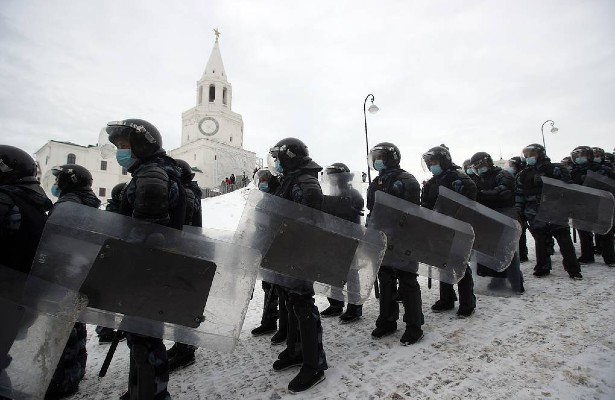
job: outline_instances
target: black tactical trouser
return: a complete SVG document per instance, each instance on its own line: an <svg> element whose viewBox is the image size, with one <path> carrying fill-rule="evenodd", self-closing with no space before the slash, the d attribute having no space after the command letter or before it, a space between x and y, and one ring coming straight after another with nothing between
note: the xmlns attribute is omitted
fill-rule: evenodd
<svg viewBox="0 0 615 400"><path fill-rule="evenodd" d="M525 223L522 226L522 233L519 240L519 257L523 259L527 259L528 255L527 241L527 237L526 233L527 231L527 227Z"/></svg>
<svg viewBox="0 0 615 400"><path fill-rule="evenodd" d="M167 352L162 339L130 333L127 333L127 344L130 349L129 386L128 390L130 399L150 398L159 398L163 399L168 397L167 387L169 379L169 366Z"/></svg>
<svg viewBox="0 0 615 400"><path fill-rule="evenodd" d="M466 271L462 279L457 283L459 294L459 308L465 310L470 310L476 308L476 298L473 291L474 285L471 268L467 265ZM451 304L458 300L452 284L441 282L439 283L440 300L445 303Z"/></svg>
<svg viewBox="0 0 615 400"><path fill-rule="evenodd" d="M302 357L303 361L301 369L312 374L326 370L328 367L322 341L322 329L319 310L315 305L314 297L314 292L308 293L297 293L285 288L279 287L278 293L280 298L280 302L286 301L288 313L287 346L286 351L290 357Z"/></svg>
<svg viewBox="0 0 615 400"><path fill-rule="evenodd" d="M264 291L264 303L261 321L261 325L275 325L279 317L279 330L283 330L287 328L288 315L285 302L279 299L278 291L275 285L268 282L262 281L262 287Z"/></svg>
<svg viewBox="0 0 615 400"><path fill-rule="evenodd" d="M557 240L563 259L563 264L564 268L569 274L576 273L581 271L579 263L576 257L574 245L571 238L570 229L567 227L552 225L550 227L533 229L529 229L535 240L536 262L535 270L551 270L551 264L548 247L549 238L552 236Z"/></svg>
<svg viewBox="0 0 615 400"><path fill-rule="evenodd" d="M615 263L614 238L614 228L612 227L605 235L596 235L596 242L600 242L602 245L601 252L603 259L606 264L610 264ZM581 244L581 257L587 259L594 259L593 237L593 233L584 231L578 231Z"/></svg>
<svg viewBox="0 0 615 400"><path fill-rule="evenodd" d="M403 320L406 324L406 328L417 333L422 332L421 326L424 324L424 318L422 310L422 302L420 285L417 280L418 275L413 273L392 268L391 267L381 266L378 273L379 286L380 290L379 307L379 315L376 321L376 327L382 326L388 322L396 322L399 318L399 306L394 297L396 290L397 280L399 280L399 297L401 297L405 312Z"/></svg>

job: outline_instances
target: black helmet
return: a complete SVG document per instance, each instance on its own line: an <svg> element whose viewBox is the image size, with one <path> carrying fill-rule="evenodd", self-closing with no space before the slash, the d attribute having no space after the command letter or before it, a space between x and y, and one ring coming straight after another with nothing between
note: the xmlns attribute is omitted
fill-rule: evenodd
<svg viewBox="0 0 615 400"><path fill-rule="evenodd" d="M483 152L476 152L471 158L471 163L475 169L476 169L483 166L487 166L488 168L492 168L494 164L492 158L489 153Z"/></svg>
<svg viewBox="0 0 615 400"><path fill-rule="evenodd" d="M537 144L538 143L534 143L527 146L522 150L523 157L524 161L528 157L530 152L536 152L537 154L537 160L543 160L546 156L546 151L543 145Z"/></svg>
<svg viewBox="0 0 615 400"><path fill-rule="evenodd" d="M378 159L383 160L386 168L390 168L394 167L399 166L401 155L399 148L395 145L389 142L383 142L376 145L370 150L369 155L369 166L375 169L374 165L374 161Z"/></svg>
<svg viewBox="0 0 615 400"><path fill-rule="evenodd" d="M162 139L161 135L154 125L144 120L138 119L127 119L122 121L113 121L108 123L106 130L109 136L109 141L114 144L118 138L122 137L127 139L131 145L131 150L135 157L142 159L165 153L162 147Z"/></svg>
<svg viewBox="0 0 615 400"><path fill-rule="evenodd" d="M181 182L184 183L190 183L193 179L195 175L195 173L192 169L188 162L185 161L180 159L176 159L175 161L180 168L181 170Z"/></svg>
<svg viewBox="0 0 615 400"><path fill-rule="evenodd" d="M116 201L121 201L121 198L122 192L127 183L119 183L112 188L111 194L111 198Z"/></svg>
<svg viewBox="0 0 615 400"><path fill-rule="evenodd" d="M573 162L570 156L566 156L565 158L564 156L560 162L563 166L568 168L573 166L574 163Z"/></svg>
<svg viewBox="0 0 615 400"><path fill-rule="evenodd" d="M615 157L613 153L605 152L604 155L604 161L607 163L611 163L615 162Z"/></svg>
<svg viewBox="0 0 615 400"><path fill-rule="evenodd" d="M588 162L589 161L593 161L594 155L592 147L588 146L577 146L570 154L571 159L575 164L577 158L583 156L587 157Z"/></svg>
<svg viewBox="0 0 615 400"><path fill-rule="evenodd" d="M444 144L439 146L433 147L426 152L422 155L422 159L425 167L426 165L428 171L429 169L430 161L437 160L444 171L449 168L453 165L452 160L450 153L448 149Z"/></svg>
<svg viewBox="0 0 615 400"><path fill-rule="evenodd" d="M261 181L261 180L266 181L272 180L271 179L273 175L268 169L262 168L257 171L254 176L254 179L257 183Z"/></svg>
<svg viewBox="0 0 615 400"><path fill-rule="evenodd" d="M15 182L21 178L28 177L32 177L36 176L36 164L33 158L27 153L19 148L7 145L0 145L0 184L7 184Z"/></svg>
<svg viewBox="0 0 615 400"><path fill-rule="evenodd" d="M462 165L464 170L468 169L467 168L471 167L471 159L466 159L463 163Z"/></svg>
<svg viewBox="0 0 615 400"><path fill-rule="evenodd" d="M350 171L347 165L343 163L333 163L325 169L325 173L328 175L334 174L345 173L349 173Z"/></svg>
<svg viewBox="0 0 615 400"><path fill-rule="evenodd" d="M83 189L91 189L91 185L93 180L91 173L84 167L76 164L67 164L59 166L53 167L51 171L56 178L58 187L61 191L65 191Z"/></svg>
<svg viewBox="0 0 615 400"><path fill-rule="evenodd" d="M274 147L270 149L270 155L279 161L285 171L291 171L308 159L309 159L309 154L307 146L299 139L290 137L280 140Z"/></svg>
<svg viewBox="0 0 615 400"><path fill-rule="evenodd" d="M508 166L515 169L517 173L518 172L521 171L524 167L525 166L523 161L521 157L517 156L513 156L515 157L511 157L508 161Z"/></svg>
<svg viewBox="0 0 615 400"><path fill-rule="evenodd" d="M605 152L603 148L597 147L592 147L594 159L595 162L598 157L600 160L600 162L604 161Z"/></svg>

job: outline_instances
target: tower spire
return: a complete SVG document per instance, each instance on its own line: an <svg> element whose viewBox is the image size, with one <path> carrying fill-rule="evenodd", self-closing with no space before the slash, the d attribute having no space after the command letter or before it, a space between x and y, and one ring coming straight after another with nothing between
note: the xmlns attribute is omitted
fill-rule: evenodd
<svg viewBox="0 0 615 400"><path fill-rule="evenodd" d="M214 28L215 42L211 53L204 72L202 76L201 81L207 80L210 81L218 81L227 82L227 79L219 47L219 37L221 34L218 28Z"/></svg>

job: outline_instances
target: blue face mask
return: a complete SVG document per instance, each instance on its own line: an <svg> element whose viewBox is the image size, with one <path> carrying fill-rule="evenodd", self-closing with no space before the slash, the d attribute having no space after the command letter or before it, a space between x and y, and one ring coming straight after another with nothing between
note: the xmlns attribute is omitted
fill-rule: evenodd
<svg viewBox="0 0 615 400"><path fill-rule="evenodd" d="M258 185L259 190L263 192L269 192L269 188L268 183L264 182L263 182Z"/></svg>
<svg viewBox="0 0 615 400"><path fill-rule="evenodd" d="M467 175L473 175L474 173L474 171L470 168L469 168L465 170Z"/></svg>
<svg viewBox="0 0 615 400"><path fill-rule="evenodd" d="M58 185L54 183L51 188L51 194L56 197L59 197L61 193L61 191L58 186Z"/></svg>
<svg viewBox="0 0 615 400"><path fill-rule="evenodd" d="M526 162L528 166L532 166L536 164L536 157L527 157L526 160Z"/></svg>
<svg viewBox="0 0 615 400"><path fill-rule="evenodd" d="M378 159L374 161L374 169L377 171L381 171L385 169L387 169L386 168L385 164L383 160Z"/></svg>
<svg viewBox="0 0 615 400"><path fill-rule="evenodd" d="M579 157L575 158L575 163L580 165L585 164L589 161L588 160L587 157Z"/></svg>
<svg viewBox="0 0 615 400"><path fill-rule="evenodd" d="M132 158L132 154L130 149L118 149L116 153L116 159L119 165L127 169L128 169L134 164L135 160L136 159Z"/></svg>
<svg viewBox="0 0 615 400"><path fill-rule="evenodd" d="M485 166L486 167L482 167L478 168L478 174L481 175L485 174L489 169L489 168Z"/></svg>
<svg viewBox="0 0 615 400"><path fill-rule="evenodd" d="M430 172L435 176L436 176L442 173L443 171L440 165L438 164L434 165L431 165L429 168Z"/></svg>
<svg viewBox="0 0 615 400"><path fill-rule="evenodd" d="M276 159L275 162L274 166L276 171L279 173L283 173L283 168L279 160Z"/></svg>
<svg viewBox="0 0 615 400"><path fill-rule="evenodd" d="M602 159L601 157L594 157L594 162L599 163L601 163Z"/></svg>

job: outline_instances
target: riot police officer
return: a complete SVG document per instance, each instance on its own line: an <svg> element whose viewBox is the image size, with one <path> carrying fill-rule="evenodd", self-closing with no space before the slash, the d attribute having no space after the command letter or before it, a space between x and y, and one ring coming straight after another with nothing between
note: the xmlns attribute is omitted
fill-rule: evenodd
<svg viewBox="0 0 615 400"><path fill-rule="evenodd" d="M490 154L483 152L477 152L471 158L471 163L474 170L479 178L476 182L477 184L477 202L503 214L512 218L517 219L518 213L514 207L514 176L510 173L495 165ZM504 271L496 272L480 264L477 265L477 275L482 276L489 276L497 278L506 278L510 283L512 290L517 293L524 293L523 279L520 267L519 252L516 251L510 264ZM498 281L493 279L490 285Z"/></svg>
<svg viewBox="0 0 615 400"><path fill-rule="evenodd" d="M379 315L376 321L376 327L372 332L372 337L379 339L396 331L399 314L399 306L395 298L396 285L399 280L399 290L398 294L402 301L405 313L403 319L406 324L405 331L399 342L404 346L415 343L423 337L422 325L424 324L424 317L422 311L422 302L420 286L417 280L417 274L383 265L378 272L378 277L380 293L379 304ZM369 166L378 172L378 176L370 183L367 194L367 208L371 212L374 207L376 192L381 191L391 195L416 204L420 204L420 186L413 175L400 168L401 153L398 147L388 142L382 142L373 147L369 154Z"/></svg>
<svg viewBox="0 0 615 400"><path fill-rule="evenodd" d="M193 181L195 174L188 162L180 159L175 160L181 171L180 177L181 183L185 191L186 203L184 225L202 227L202 212L201 208L202 192L196 181ZM169 362L169 371L172 372L178 369L192 365L195 361L195 356L196 346L177 342L167 351L167 355Z"/></svg>
<svg viewBox="0 0 615 400"><path fill-rule="evenodd" d="M159 224L181 230L185 221L186 200L185 191L181 183L181 170L174 159L168 157L162 146L162 136L155 126L145 120L137 119L128 119L121 121L108 122L106 129L109 141L117 147L116 161L130 172L132 177L125 190L120 207L120 213L137 219ZM161 339L129 333L127 337L128 345L131 351L130 360L129 387L122 399L151 398L157 400L169 400L170 396L167 390L169 375L169 365L166 349Z"/></svg>
<svg viewBox="0 0 615 400"><path fill-rule="evenodd" d="M30 155L19 148L7 145L0 145L0 264L24 273L29 273L45 224L47 216L46 212L52 209L52 202L48 199L36 178L36 163Z"/></svg>
<svg viewBox="0 0 615 400"><path fill-rule="evenodd" d="M122 190L126 187L126 183L119 183L113 187L111 193L111 197L108 201L105 210L110 212L119 213L119 210L121 202ZM111 343L115 336L115 330L111 328L101 326L97 326L95 330L98 336L100 344ZM122 337L125 337L125 333L121 333Z"/></svg>
<svg viewBox="0 0 615 400"><path fill-rule="evenodd" d="M519 241L519 254L520 262L524 262L528 261L527 234L527 221L524 215L518 213L517 218L522 227L522 232ZM507 171L515 178L515 182L518 174L525 166L524 162L519 156L515 156L510 158L507 162L505 169Z"/></svg>
<svg viewBox="0 0 615 400"><path fill-rule="evenodd" d="M574 163L570 173L572 183L582 185L589 170L611 178L615 178L615 172L610 168L601 163L594 162L594 148L587 146L577 146L571 153L570 157ZM595 261L594 254L593 241L594 233L587 231L578 230L581 247L581 255L578 259L579 262L585 264L593 263ZM615 257L613 245L613 226L605 235L596 235L596 242L602 243L601 254L606 265L615 266ZM603 151L600 155L601 159L603 156Z"/></svg>
<svg viewBox="0 0 615 400"><path fill-rule="evenodd" d="M548 251L550 235L554 237L558 242L563 259L564 268L572 279L582 280L581 270L572 241L569 228L565 226L556 225L536 220L535 218L539 210L542 191L542 176L569 182L570 181L568 170L557 165L552 164L546 154L544 147L539 144L530 144L523 149L523 157L526 163L525 168L516 176L515 206L527 219L530 231L535 240L536 264L533 274L538 277L550 274L551 263Z"/></svg>
<svg viewBox="0 0 615 400"><path fill-rule="evenodd" d="M280 301L278 294L279 289L273 284L262 280L262 288L265 294L262 316L260 325L251 331L252 335L259 336L276 332L271 338L271 344L276 345L286 342L287 334L288 310L287 312L285 301ZM277 176L273 175L268 169L264 168L255 172L254 181L260 191L267 193L273 193L277 190L279 183ZM277 324L279 318L279 326Z"/></svg>
<svg viewBox="0 0 615 400"><path fill-rule="evenodd" d="M360 224L364 202L362 195L357 189L352 187L351 183L354 176L350 171L347 165L343 163L333 163L325 169L325 173L330 186L330 195L324 195L322 211L331 214L348 221ZM321 312L321 317L339 316L342 323L348 323L359 320L362 315L362 305L353 304L349 302L346 312L344 312L344 302L332 298L328 298L330 306Z"/></svg>
<svg viewBox="0 0 615 400"><path fill-rule="evenodd" d="M326 357L322 343L322 329L318 309L315 304L313 285L305 282L298 282L294 288L281 288L278 295L287 303L288 315L287 348L278 356L278 360L273 363L273 370L280 371L295 366L302 365L299 374L289 383L288 388L292 393L304 391L325 379L324 371L328 368ZM273 194L282 198L316 209L321 209L323 198L322 190L318 181L318 173L323 169L310 158L307 146L301 140L294 138L287 138L278 142L270 151L271 168L280 174L280 185Z"/></svg>
<svg viewBox="0 0 615 400"><path fill-rule="evenodd" d="M77 322L74 326L65 347L60 361L55 371L45 397L49 399L65 397L77 391L79 383L85 374L87 355L86 345L87 331L84 323ZM67 164L53 167L51 171L56 180L51 189L52 194L58 198L54 206L66 202L72 202L96 208L100 208L101 202L91 189L93 179L91 174L85 167L75 164Z"/></svg>
<svg viewBox="0 0 615 400"><path fill-rule="evenodd" d="M439 192L439 187L442 186L455 191L473 200L476 200L477 188L473 180L463 172L459 171L460 167L454 164L447 146L441 145L429 149L422 157L424 167L434 175L424 184L421 195L421 205L430 209L434 209ZM470 267L468 266L462 279L458 282L459 298L459 308L457 312L458 317L465 318L473 315L476 305L476 298L473 291L474 284ZM435 313L454 309L457 298L453 285L440 281L440 297L431 308Z"/></svg>

